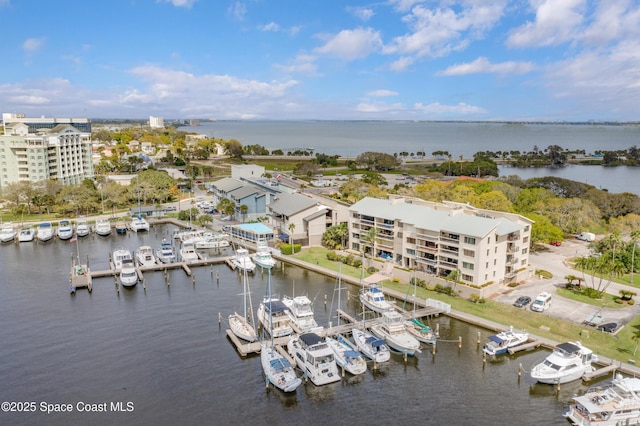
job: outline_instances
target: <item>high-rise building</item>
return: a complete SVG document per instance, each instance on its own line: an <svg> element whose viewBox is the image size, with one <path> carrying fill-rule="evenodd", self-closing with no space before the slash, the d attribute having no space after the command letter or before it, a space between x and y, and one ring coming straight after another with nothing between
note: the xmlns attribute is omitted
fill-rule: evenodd
<svg viewBox="0 0 640 426"><path fill-rule="evenodd" d="M49 179L54 179L64 184L72 184L81 183L85 178L94 178L94 172L92 158L92 148L91 133L79 130L73 123L77 124L81 127L90 129L90 119L61 119L49 118L33 119L15 114L3 114L4 135L0 136L0 187L4 187L9 184L24 181L30 181L34 182ZM59 123L52 127L51 123Z"/></svg>
<svg viewBox="0 0 640 426"><path fill-rule="evenodd" d="M149 119L149 126L152 128L163 128L164 126L164 121L162 117L158 117L150 116Z"/></svg>

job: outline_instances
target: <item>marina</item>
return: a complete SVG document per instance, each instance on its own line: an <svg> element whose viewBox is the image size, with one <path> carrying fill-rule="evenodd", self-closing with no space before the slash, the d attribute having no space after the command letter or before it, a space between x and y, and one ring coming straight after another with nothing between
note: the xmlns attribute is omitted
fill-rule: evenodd
<svg viewBox="0 0 640 426"><path fill-rule="evenodd" d="M16 274L24 257L43 266L30 279L19 284L10 280L0 287L0 296L8 302L0 317L12 332L0 331L5 344L0 352L7 361L0 369L7 382L3 397L52 399L48 382L66 383L65 389L57 390L56 399L78 401L87 393L98 399L116 398L115 393L136 403L137 409L132 418L143 422L171 420L177 422L194 409L212 415L224 406L240 410L232 423L256 417L258 411L268 409L300 422L314 423L310 417L323 412L348 411L356 404L382 403L388 397L401 398L403 393L427 392L435 386L442 390L425 402L432 417L450 418L453 423L490 424L496 420L491 411L493 400L508 401L543 424L566 424L562 414L576 392L586 392L586 386L580 381L564 384L562 388L534 383L527 373L549 345L483 362L480 334L487 336L497 330L454 319L459 314L411 297L405 313L397 308L406 296L383 288L386 298L406 320L415 315L441 334L435 345L408 359L393 353L389 361L375 364L369 360L365 374L341 376L340 382L317 387L310 382L301 384L295 392L283 393L272 388L265 393L265 381L260 364L260 342L245 343L231 333L225 318L234 311L242 312L242 275L225 265L233 250L199 252L198 261L138 266L139 285L113 292L114 274L108 255L122 246L132 251L141 246L160 247L163 239L171 239L172 225L160 225L147 232L99 237L94 234L73 243L57 239L45 244L12 244L3 246L0 262L4 274ZM362 324L362 306L358 299L358 281L342 276L341 323L336 322L335 277L300 268L278 256L276 266L271 269L275 294L320 295L314 307L315 320L328 331L349 336L349 330ZM249 278L255 303L265 292L268 273L257 272ZM78 284L91 283L92 292L77 292L71 297L63 284L72 279ZM393 417L355 410L360 421L394 421ZM236 383L232 405L216 391L223 383ZM406 424L424 424L424 410L406 412ZM82 272L75 277L70 273L69 255L82 260ZM85 419L79 412L63 416L65 424L81 424ZM68 342L58 348L55 344L44 355L37 345L50 340ZM463 411L445 408L450 400L464 401L468 409ZM275 348L281 355L289 337L274 338ZM16 374L28 365L34 372L23 385L24 376ZM163 407L177 402L185 406L177 414ZM68 357L67 345L79 348L66 364L59 361ZM590 385L611 377L610 370L601 378L594 377ZM11 424L27 424L10 413ZM18 350L30 354L27 358L11 356ZM46 325L36 320L44 314L51 319ZM153 394L140 391L153 382ZM343 422L334 414L328 414L328 421ZM380 320L368 314L366 325ZM459 383L476 383L465 387L463 398ZM131 359L126 367L120 362L124 355ZM348 396L349 408L341 402ZM179 365L179 371L166 365ZM521 364L525 373L520 379Z"/></svg>

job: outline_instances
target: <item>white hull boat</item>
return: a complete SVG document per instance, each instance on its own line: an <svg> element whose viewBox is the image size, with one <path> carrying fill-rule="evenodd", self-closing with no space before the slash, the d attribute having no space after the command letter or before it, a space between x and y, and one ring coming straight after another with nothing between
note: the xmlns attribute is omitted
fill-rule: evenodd
<svg viewBox="0 0 640 426"><path fill-rule="evenodd" d="M365 331L354 328L352 332L354 341L358 350L368 358L376 362L385 362L390 360L390 350L385 341Z"/></svg>
<svg viewBox="0 0 640 426"><path fill-rule="evenodd" d="M58 226L57 235L60 240L68 240L72 238L73 236L73 228L71 222L68 220L60 220Z"/></svg>
<svg viewBox="0 0 640 426"><path fill-rule="evenodd" d="M408 332L414 336L420 342L428 344L435 345L440 335L430 327L424 324L418 319L415 318L410 321L405 321L405 326Z"/></svg>
<svg viewBox="0 0 640 426"><path fill-rule="evenodd" d="M222 234L204 233L201 237L192 239L194 240L196 249L215 249L229 247L230 243L225 239L226 235Z"/></svg>
<svg viewBox="0 0 640 426"><path fill-rule="evenodd" d="M191 241L184 241L179 251L181 261L186 262L193 262L199 260L198 254L197 254L194 243Z"/></svg>
<svg viewBox="0 0 640 426"><path fill-rule="evenodd" d="M265 297L257 310L257 316L264 329L268 331L275 338L288 336L293 333L287 308L285 304L276 297Z"/></svg>
<svg viewBox="0 0 640 426"><path fill-rule="evenodd" d="M286 358L279 353L271 343L263 342L261 349L261 363L267 382L272 384L277 388L287 393L295 391L302 383L301 379L297 377L294 369Z"/></svg>
<svg viewBox="0 0 640 426"><path fill-rule="evenodd" d="M54 236L54 232L52 224L49 222L41 222L38 227L36 234L36 238L41 242L46 242L51 240Z"/></svg>
<svg viewBox="0 0 640 426"><path fill-rule="evenodd" d="M493 356L507 353L510 348L514 348L527 342L529 338L528 333L514 331L512 326L508 331L504 331L497 334L489 336L489 341L483 347L483 351L488 355L493 355Z"/></svg>
<svg viewBox="0 0 640 426"><path fill-rule="evenodd" d="M79 219L76 223L76 233L77 237L84 237L89 235L90 231L90 229L86 219Z"/></svg>
<svg viewBox="0 0 640 426"><path fill-rule="evenodd" d="M268 249L264 247L260 248L259 246L259 250L253 255L253 260L256 265L264 269L269 269L275 267L275 260Z"/></svg>
<svg viewBox="0 0 640 426"><path fill-rule="evenodd" d="M353 375L357 375L365 373L367 368L366 361L361 353L359 352L341 336L339 334L336 338L330 337L326 337L326 342L333 351L336 364L341 368Z"/></svg>
<svg viewBox="0 0 640 426"><path fill-rule="evenodd" d="M381 313L393 310L393 305L385 300L384 292L374 283L365 288L361 289L359 297L361 302L369 309L376 312Z"/></svg>
<svg viewBox="0 0 640 426"><path fill-rule="evenodd" d="M401 314L394 311L387 311L382 314L382 322L371 327L371 332L379 338L384 340L390 348L398 352L412 356L420 352L420 342L407 331Z"/></svg>
<svg viewBox="0 0 640 426"><path fill-rule="evenodd" d="M34 240L36 232L34 228L23 228L18 234L18 241L21 242L30 242Z"/></svg>
<svg viewBox="0 0 640 426"><path fill-rule="evenodd" d="M3 226L0 229L0 242L5 243L13 241L15 239L17 232L11 222L7 222L1 225Z"/></svg>
<svg viewBox="0 0 640 426"><path fill-rule="evenodd" d="M136 216L131 219L130 225L130 229L135 232L145 231L149 231L150 227L149 223L141 216Z"/></svg>
<svg viewBox="0 0 640 426"><path fill-rule="evenodd" d="M97 235L102 236L108 236L110 235L112 231L111 224L108 220L104 219L97 221L95 227L95 231Z"/></svg>
<svg viewBox="0 0 640 426"><path fill-rule="evenodd" d="M299 369L301 369L314 385L320 386L340 381L340 377L334 357L333 350L328 346L327 342L316 333L305 333L298 336L292 337L287 344L287 349Z"/></svg>
<svg viewBox="0 0 640 426"><path fill-rule="evenodd" d="M156 257L160 262L165 263L170 263L175 262L176 258L175 251L170 241L163 239L160 248L156 252Z"/></svg>
<svg viewBox="0 0 640 426"><path fill-rule="evenodd" d="M229 315L229 322L231 331L238 337L249 342L253 342L257 341L258 337L255 329L247 317L249 311L253 316L253 310L250 295L248 277L246 271L243 275L243 309L244 315L241 315L236 312ZM249 302L249 309L247 312L247 298Z"/></svg>
<svg viewBox="0 0 640 426"><path fill-rule="evenodd" d="M140 247L136 252L135 256L137 262L139 266L153 266L157 263L151 247L146 245Z"/></svg>
<svg viewBox="0 0 640 426"><path fill-rule="evenodd" d="M134 262L130 251L125 249L118 249L113 252L112 260L114 269L119 272L119 276L120 284L125 287L132 287L136 285L138 280L138 277Z"/></svg>
<svg viewBox="0 0 640 426"><path fill-rule="evenodd" d="M288 314L291 321L301 333L317 333L322 331L323 327L318 325L314 317L313 309L311 300L306 295L293 297L283 296L282 301L288 309Z"/></svg>
<svg viewBox="0 0 640 426"><path fill-rule="evenodd" d="M564 417L574 425L591 426L605 426L636 425L640 424L640 378L625 377L617 373L610 385L591 388L583 395L574 397Z"/></svg>
<svg viewBox="0 0 640 426"><path fill-rule="evenodd" d="M242 248L236 249L236 253L231 259L231 263L234 270L238 269L242 271L253 272L255 271L255 265L250 258L248 250Z"/></svg>
<svg viewBox="0 0 640 426"><path fill-rule="evenodd" d="M551 354L532 368L530 373L531 377L541 383L550 384L561 384L581 379L583 375L594 371L594 367L590 363L597 361L597 356L589 349L585 347L579 342L566 342L558 345Z"/></svg>

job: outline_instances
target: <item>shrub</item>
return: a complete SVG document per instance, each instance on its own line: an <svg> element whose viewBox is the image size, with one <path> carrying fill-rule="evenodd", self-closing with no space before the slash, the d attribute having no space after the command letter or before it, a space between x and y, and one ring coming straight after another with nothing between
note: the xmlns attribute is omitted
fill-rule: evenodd
<svg viewBox="0 0 640 426"><path fill-rule="evenodd" d="M635 304L635 300L633 299L631 299L627 301L628 306L629 305L633 305Z"/></svg>
<svg viewBox="0 0 640 426"><path fill-rule="evenodd" d="M391 280L395 283L399 283L400 282L399 278L395 277Z"/></svg>
<svg viewBox="0 0 640 426"><path fill-rule="evenodd" d="M367 268L367 272L370 274L372 274L379 271L378 269L372 266L371 266Z"/></svg>
<svg viewBox="0 0 640 426"><path fill-rule="evenodd" d="M469 300L474 303L482 304L486 303L486 299L477 294L474 293L470 295L470 299Z"/></svg>
<svg viewBox="0 0 640 426"><path fill-rule="evenodd" d="M335 251L328 251L326 255L327 259L331 261L336 261L338 256Z"/></svg>

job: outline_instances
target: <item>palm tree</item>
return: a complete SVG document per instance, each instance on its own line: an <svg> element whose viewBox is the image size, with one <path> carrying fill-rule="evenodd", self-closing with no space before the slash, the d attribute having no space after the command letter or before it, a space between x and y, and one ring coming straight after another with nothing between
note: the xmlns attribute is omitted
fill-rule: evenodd
<svg viewBox="0 0 640 426"><path fill-rule="evenodd" d="M292 250L292 254L293 252L293 237L292 239L293 232L295 229L295 224L291 222L290 222L288 226L289 233L289 237L290 243Z"/></svg>
<svg viewBox="0 0 640 426"><path fill-rule="evenodd" d="M371 227L365 234L360 237L363 241L371 246L371 256L375 258L375 245L377 229L375 227ZM363 254L364 252L364 247L363 249Z"/></svg>
<svg viewBox="0 0 640 426"><path fill-rule="evenodd" d="M632 250L631 268L630 275L630 282L633 286L634 282L634 272L635 264L634 266L635 256L635 250L637 245L637 241L640 236L640 232L639 230L635 230L630 233L631 242L633 243Z"/></svg>
<svg viewBox="0 0 640 426"><path fill-rule="evenodd" d="M239 208L240 211L243 217L243 222L246 222L246 215L248 211L249 208L248 207L246 204L242 204Z"/></svg>

